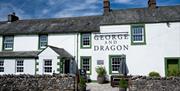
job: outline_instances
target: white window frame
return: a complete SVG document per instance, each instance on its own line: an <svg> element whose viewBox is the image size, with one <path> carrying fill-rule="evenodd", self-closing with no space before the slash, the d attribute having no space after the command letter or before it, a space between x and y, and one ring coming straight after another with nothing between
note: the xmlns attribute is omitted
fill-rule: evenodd
<svg viewBox="0 0 180 91"><path fill-rule="evenodd" d="M85 69L87 74L91 74L91 56L81 56L81 69ZM85 66L89 66L89 70L87 70L84 68L84 64L83 65L84 59L88 59L89 63L90 64L86 65Z"/></svg>
<svg viewBox="0 0 180 91"><path fill-rule="evenodd" d="M3 50L13 50L14 41L14 37L12 36L4 36L3 39ZM10 46L12 47L9 47Z"/></svg>
<svg viewBox="0 0 180 91"><path fill-rule="evenodd" d="M47 47L48 43L48 35L39 35L39 49L43 49ZM44 43L47 45L42 45ZM43 38L45 39L42 39Z"/></svg>
<svg viewBox="0 0 180 91"><path fill-rule="evenodd" d="M145 37L145 25L132 25L131 28L131 44L134 45L141 45L146 44L146 40L145 39L146 35ZM142 40L138 40L139 39L137 38L141 39ZM136 38L134 37L136 36ZM134 39L138 39L136 40ZM140 37L137 37L138 36Z"/></svg>
<svg viewBox="0 0 180 91"><path fill-rule="evenodd" d="M53 65L52 59L44 59L43 62L43 72L46 74L53 73L52 65ZM46 67L51 68L51 72L46 72ZM45 64L46 62L44 61L51 61L51 65L47 65Z"/></svg>
<svg viewBox="0 0 180 91"><path fill-rule="evenodd" d="M0 68L3 68L3 71L1 72L0 70L0 74L1 73L3 73L5 69L4 70L4 60L0 60Z"/></svg>
<svg viewBox="0 0 180 91"><path fill-rule="evenodd" d="M23 73L24 71L24 60L22 59L16 59L16 73ZM19 62L20 62L20 63L19 64ZM22 70L22 71L21 72L21 70Z"/></svg>
<svg viewBox="0 0 180 91"><path fill-rule="evenodd" d="M81 36L81 48L91 48L91 33L82 33ZM87 45L83 42L88 42L90 44Z"/></svg>
<svg viewBox="0 0 180 91"><path fill-rule="evenodd" d="M122 55L110 55L110 60L111 64L110 62L111 66L110 64L111 70L110 69L111 72L109 73L114 74L118 74L120 72L118 70L114 71L113 68L114 65L120 66L121 61L126 61L126 57ZM120 59L119 62L116 62L120 64L113 64L113 60L111 59L115 58ZM118 67L118 69L119 69L119 68Z"/></svg>
<svg viewBox="0 0 180 91"><path fill-rule="evenodd" d="M132 28L132 32L133 42L135 43L139 42L137 43L144 42L144 27L138 26L139 27L134 27ZM135 40L135 36L141 36L142 40ZM140 32L139 33L139 31L140 31Z"/></svg>

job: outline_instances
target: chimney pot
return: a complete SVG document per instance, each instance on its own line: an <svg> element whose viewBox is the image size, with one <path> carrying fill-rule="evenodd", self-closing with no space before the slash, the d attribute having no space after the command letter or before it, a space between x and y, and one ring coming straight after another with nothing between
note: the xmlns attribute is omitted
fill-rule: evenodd
<svg viewBox="0 0 180 91"><path fill-rule="evenodd" d="M16 16L14 11L13 13L8 15L8 22L13 22L19 20L19 17Z"/></svg>
<svg viewBox="0 0 180 91"><path fill-rule="evenodd" d="M153 9L157 8L156 7L156 0L148 0L148 8Z"/></svg>
<svg viewBox="0 0 180 91"><path fill-rule="evenodd" d="M110 11L110 1L109 0L105 0L103 1L104 7L103 6L104 10L104 15L107 15Z"/></svg>

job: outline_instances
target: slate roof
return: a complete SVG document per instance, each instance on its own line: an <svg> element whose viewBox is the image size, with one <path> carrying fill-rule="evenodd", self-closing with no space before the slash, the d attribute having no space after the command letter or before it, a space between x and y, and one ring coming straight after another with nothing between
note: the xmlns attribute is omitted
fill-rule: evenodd
<svg viewBox="0 0 180 91"><path fill-rule="evenodd" d="M62 48L60 48L52 46L47 46L49 47L53 50L62 58L73 58L73 56L67 52L67 51Z"/></svg>
<svg viewBox="0 0 180 91"><path fill-rule="evenodd" d="M0 58L38 58L38 55L39 51L18 51L14 52L10 51L2 51L4 52L0 52Z"/></svg>
<svg viewBox="0 0 180 91"><path fill-rule="evenodd" d="M101 24L105 25L108 24L126 24L143 23L152 23L169 22L180 22L180 5L175 5L177 6L162 6L155 8L157 9L141 8L124 9L117 10L113 10L108 14L110 15L104 16L104 17L102 21L101 20Z"/></svg>
<svg viewBox="0 0 180 91"><path fill-rule="evenodd" d="M87 32L99 32L100 30L100 25L108 25L125 24L144 23L150 23L169 22L180 22L180 5L176 5L174 6L160 6L153 10L147 8L139 8L125 9L113 10L107 15L92 16L76 17L65 18L49 19L44 19L24 20L20 20L10 23L4 22L0 22L0 35L8 35L27 34L41 34L60 33L68 33Z"/></svg>
<svg viewBox="0 0 180 91"><path fill-rule="evenodd" d="M85 32L94 32L99 31L99 28L100 24L99 24L102 19L102 17L100 16L86 16L82 17L76 17L66 18L48 19L43 19L25 20L20 20L10 23L0 23L0 35L6 35L23 34L41 34L58 33L68 33Z"/></svg>

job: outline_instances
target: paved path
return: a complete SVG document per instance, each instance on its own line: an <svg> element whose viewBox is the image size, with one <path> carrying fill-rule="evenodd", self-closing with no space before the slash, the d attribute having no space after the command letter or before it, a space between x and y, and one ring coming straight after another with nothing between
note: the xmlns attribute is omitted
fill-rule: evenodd
<svg viewBox="0 0 180 91"><path fill-rule="evenodd" d="M87 85L86 90L89 91L119 91L119 88L117 87L112 87L111 88L110 83L103 84L93 83L87 83Z"/></svg>

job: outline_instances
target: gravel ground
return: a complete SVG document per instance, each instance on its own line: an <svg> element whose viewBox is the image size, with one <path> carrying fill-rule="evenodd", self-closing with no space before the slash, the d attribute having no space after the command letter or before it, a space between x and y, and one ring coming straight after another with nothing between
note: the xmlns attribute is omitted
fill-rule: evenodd
<svg viewBox="0 0 180 91"><path fill-rule="evenodd" d="M110 83L103 84L93 83L87 83L86 91L119 91L119 88L117 87L112 87L111 88Z"/></svg>

